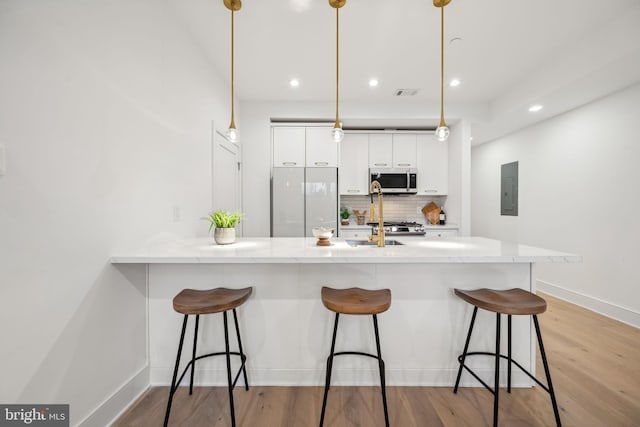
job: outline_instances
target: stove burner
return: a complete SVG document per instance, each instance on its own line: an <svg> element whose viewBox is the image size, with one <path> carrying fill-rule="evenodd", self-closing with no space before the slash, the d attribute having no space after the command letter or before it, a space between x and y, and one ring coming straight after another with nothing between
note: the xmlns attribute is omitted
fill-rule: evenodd
<svg viewBox="0 0 640 427"><path fill-rule="evenodd" d="M419 223L415 222L409 222L403 221L399 222L391 221L385 221L383 225L384 229L386 235L424 235L425 231L423 225ZM376 234L378 230L378 222L370 222L366 224L372 226L372 230L373 234Z"/></svg>

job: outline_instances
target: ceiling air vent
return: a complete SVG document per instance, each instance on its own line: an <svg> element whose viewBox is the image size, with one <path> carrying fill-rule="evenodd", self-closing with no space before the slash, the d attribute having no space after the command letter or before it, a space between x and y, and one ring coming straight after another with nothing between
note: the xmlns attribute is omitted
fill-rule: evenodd
<svg viewBox="0 0 640 427"><path fill-rule="evenodd" d="M414 96L418 93L419 89L398 89L394 92L394 96Z"/></svg>

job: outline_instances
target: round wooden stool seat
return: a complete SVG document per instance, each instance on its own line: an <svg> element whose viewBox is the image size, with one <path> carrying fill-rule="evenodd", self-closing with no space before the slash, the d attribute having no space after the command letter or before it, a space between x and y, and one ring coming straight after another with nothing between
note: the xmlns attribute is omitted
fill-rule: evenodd
<svg viewBox="0 0 640 427"><path fill-rule="evenodd" d="M387 311L391 304L391 293L389 289L373 290L367 290L359 288L337 289L323 287L321 291L322 302L326 308L336 313L358 315L370 315L377 314Z"/></svg>
<svg viewBox="0 0 640 427"><path fill-rule="evenodd" d="M455 289L455 294L462 299L471 304L479 308L493 312L514 315L536 315L546 311L546 301L542 298L528 291L518 288L506 290L495 290L483 288L484 289L468 290Z"/></svg>
<svg viewBox="0 0 640 427"><path fill-rule="evenodd" d="M185 289L173 298L173 306L175 311L187 315L194 315L218 313L234 309L246 302L252 292L252 287L240 289L217 288L208 290L203 290Z"/></svg>

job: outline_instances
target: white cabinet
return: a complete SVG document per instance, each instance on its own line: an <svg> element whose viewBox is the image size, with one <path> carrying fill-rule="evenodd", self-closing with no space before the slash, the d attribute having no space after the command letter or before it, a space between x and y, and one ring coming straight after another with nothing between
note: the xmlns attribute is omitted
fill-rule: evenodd
<svg viewBox="0 0 640 427"><path fill-rule="evenodd" d="M369 134L369 168L416 168L416 134Z"/></svg>
<svg viewBox="0 0 640 427"><path fill-rule="evenodd" d="M273 167L305 167L305 127L273 127Z"/></svg>
<svg viewBox="0 0 640 427"><path fill-rule="evenodd" d="M418 195L448 195L448 143L438 141L430 135L417 135L416 154L417 152L418 183Z"/></svg>
<svg viewBox="0 0 640 427"><path fill-rule="evenodd" d="M366 240L371 234L371 227L347 228L341 226L339 233L339 237L343 239L351 239Z"/></svg>
<svg viewBox="0 0 640 427"><path fill-rule="evenodd" d="M392 164L394 168L416 168L416 142L417 134L394 134L392 140Z"/></svg>
<svg viewBox="0 0 640 427"><path fill-rule="evenodd" d="M368 148L369 136L366 134L346 133L343 140L340 144L339 190L341 195L365 195L369 193L368 162Z"/></svg>
<svg viewBox="0 0 640 427"><path fill-rule="evenodd" d="M338 153L339 147L338 143L333 140L331 136L331 127L306 127L306 158L305 163L307 167L338 167Z"/></svg>
<svg viewBox="0 0 640 427"><path fill-rule="evenodd" d="M443 230L426 230L425 235L426 238L436 238L453 237L458 235L458 231L455 229L445 229Z"/></svg>
<svg viewBox="0 0 640 427"><path fill-rule="evenodd" d="M283 127L273 127L273 167L338 167L338 144L330 136L331 127Z"/></svg>
<svg viewBox="0 0 640 427"><path fill-rule="evenodd" d="M378 168L393 167L393 141L392 134L369 134L369 168Z"/></svg>

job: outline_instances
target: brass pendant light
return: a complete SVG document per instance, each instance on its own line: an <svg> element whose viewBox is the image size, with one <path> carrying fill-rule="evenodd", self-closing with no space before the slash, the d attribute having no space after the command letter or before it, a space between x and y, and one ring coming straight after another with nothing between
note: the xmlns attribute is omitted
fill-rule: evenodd
<svg viewBox="0 0 640 427"><path fill-rule="evenodd" d="M332 139L336 142L341 142L344 137L344 132L340 124L338 107L339 101L339 9L346 4L346 0L329 0L330 6L336 9L336 114L335 123L331 133Z"/></svg>
<svg viewBox="0 0 640 427"><path fill-rule="evenodd" d="M440 120L439 125L435 132L436 139L440 141L445 141L449 138L450 131L444 119L444 10L445 6L449 4L452 0L433 0L434 6L440 8L441 12L441 67L440 108Z"/></svg>
<svg viewBox="0 0 640 427"><path fill-rule="evenodd" d="M234 16L235 12L240 10L242 5L241 0L223 0L224 4L231 12L231 119L229 127L226 133L228 140L235 143L239 138L239 134L235 124L235 111L234 106L235 90L234 67Z"/></svg>

